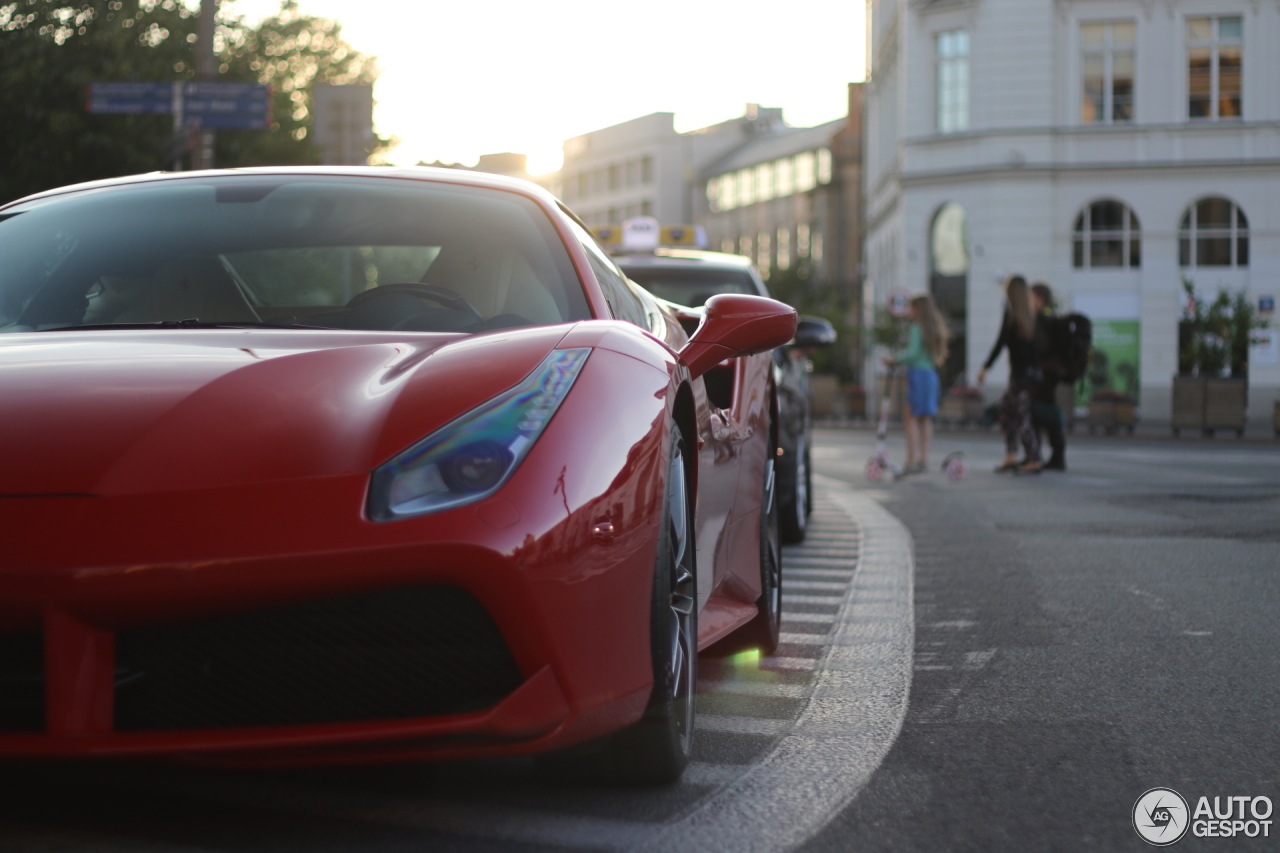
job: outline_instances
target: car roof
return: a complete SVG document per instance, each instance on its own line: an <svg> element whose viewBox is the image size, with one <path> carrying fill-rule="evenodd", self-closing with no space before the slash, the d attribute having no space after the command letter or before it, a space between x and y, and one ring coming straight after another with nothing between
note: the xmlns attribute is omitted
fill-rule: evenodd
<svg viewBox="0 0 1280 853"><path fill-rule="evenodd" d="M145 183L244 176L324 176L371 177L428 181L482 187L516 192L537 197L552 207L557 205L557 199L542 187L529 181L496 174L457 169L422 166L278 166L174 172L153 172L92 181L55 188L21 198L4 205L0 205L0 209L38 199L95 189Z"/></svg>
<svg viewBox="0 0 1280 853"><path fill-rule="evenodd" d="M752 261L744 256L725 253L698 250L667 248L660 248L650 252L627 252L614 255L615 262L622 267L687 268L695 268L747 270L752 267Z"/></svg>

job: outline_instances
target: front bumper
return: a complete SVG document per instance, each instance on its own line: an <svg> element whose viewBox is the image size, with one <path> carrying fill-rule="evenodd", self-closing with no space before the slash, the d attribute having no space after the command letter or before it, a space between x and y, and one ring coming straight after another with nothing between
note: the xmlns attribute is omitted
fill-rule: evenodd
<svg viewBox="0 0 1280 853"><path fill-rule="evenodd" d="M646 395L592 365L516 474L496 495L479 503L417 518L379 524L363 518L368 474L158 495L0 497L0 529L10 558L0 565L0 757L169 756L276 765L404 760L531 752L563 746L620 729L640 718L652 685L648 631L662 465L666 436L648 426L658 421L651 411L624 412L629 400L662 407L661 395ZM392 619L387 608L431 589L450 599L423 618L435 624L473 603L491 629L497 643L472 636L449 647L450 628L406 638L416 654L387 665L385 649L416 629L402 606ZM376 600L385 607L357 629L337 610L326 623L325 607ZM584 453L584 425L605 418L614 426L607 436ZM393 698L349 695L380 683ZM254 681L257 705L232 694ZM165 679L164 710L147 704ZM6 704L2 697L33 697L36 707ZM289 661L311 672L301 681ZM273 692L291 699L271 708ZM651 368L636 376L653 384ZM620 433L617 423L642 425Z"/></svg>

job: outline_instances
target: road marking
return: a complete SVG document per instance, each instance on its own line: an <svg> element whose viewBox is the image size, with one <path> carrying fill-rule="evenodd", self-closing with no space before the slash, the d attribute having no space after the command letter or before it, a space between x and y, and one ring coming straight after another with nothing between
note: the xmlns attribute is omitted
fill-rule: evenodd
<svg viewBox="0 0 1280 853"><path fill-rule="evenodd" d="M837 614L810 613L798 612L788 612L784 610L782 614L782 621L784 624L788 622L805 623L832 623L837 619Z"/></svg>
<svg viewBox="0 0 1280 853"><path fill-rule="evenodd" d="M672 850L721 853L725 846L724 826L734 826L734 852L749 853L793 849L814 835L864 787L895 741L906 713L911 678L914 638L912 541L905 527L875 501L832 478L814 476L822 495L855 519L865 540L855 574L833 628L832 641L817 664L810 701L767 755L735 780L696 803L688 813L628 849L640 853L667 853ZM853 675L861 686L852 695L847 681ZM862 638L868 625L873 626L872 639Z"/></svg>
<svg viewBox="0 0 1280 853"><path fill-rule="evenodd" d="M984 668L990 661L997 651L991 648L991 650L975 651L966 653L965 657L964 668L970 670L978 670Z"/></svg>
<svg viewBox="0 0 1280 853"><path fill-rule="evenodd" d="M786 698L805 698L809 689L804 685L797 685L777 684L766 682L728 681L705 686L699 684L698 693L706 693L760 696L776 696Z"/></svg>
<svg viewBox="0 0 1280 853"><path fill-rule="evenodd" d="M801 645L809 645L822 646L827 644L828 640L824 635L780 632L780 644Z"/></svg>
<svg viewBox="0 0 1280 853"><path fill-rule="evenodd" d="M836 595L794 595L787 593L783 593L782 600L785 605L828 605L839 604L842 596ZM783 588L790 588L790 584L786 584Z"/></svg>
<svg viewBox="0 0 1280 853"><path fill-rule="evenodd" d="M930 629L945 629L966 630L974 627L978 623L970 620L950 620L931 623L921 626Z"/></svg>
<svg viewBox="0 0 1280 853"><path fill-rule="evenodd" d="M842 578L849 579L854 575L855 569L843 570L819 569L800 568L784 566L783 573L785 579L798 577L797 576L821 578Z"/></svg>
<svg viewBox="0 0 1280 853"><path fill-rule="evenodd" d="M814 581L802 580L792 580L785 584L785 588L812 591L829 591L837 593L844 593L848 587L848 583Z"/></svg>
<svg viewBox="0 0 1280 853"><path fill-rule="evenodd" d="M817 668L818 659L787 657L765 657L760 660L761 669L790 670L804 670L811 671Z"/></svg>

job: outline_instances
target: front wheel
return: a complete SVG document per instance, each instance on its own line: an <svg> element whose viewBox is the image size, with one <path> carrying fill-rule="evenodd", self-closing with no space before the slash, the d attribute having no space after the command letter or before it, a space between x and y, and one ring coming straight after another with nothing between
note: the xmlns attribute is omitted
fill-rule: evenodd
<svg viewBox="0 0 1280 853"><path fill-rule="evenodd" d="M809 492L811 482L808 463L808 454L803 435L798 440L794 452L782 456L783 464L788 465L791 474L789 494L780 495L779 517L782 541L788 544L798 544L804 540L807 530L807 520L811 504Z"/></svg>
<svg viewBox="0 0 1280 853"><path fill-rule="evenodd" d="M742 630L742 638L748 647L758 649L762 655L773 655L779 645L782 602L782 579L779 528L779 509L776 491L776 481L773 457L769 458L765 467L759 538L761 593L757 603L758 614Z"/></svg>
<svg viewBox="0 0 1280 853"><path fill-rule="evenodd" d="M639 723L613 736L613 777L618 781L637 784L660 784L678 781L690 758L694 732L694 699L697 671L697 605L693 513L685 462L685 446L677 428L673 429L651 604L650 638L654 683L649 705Z"/></svg>

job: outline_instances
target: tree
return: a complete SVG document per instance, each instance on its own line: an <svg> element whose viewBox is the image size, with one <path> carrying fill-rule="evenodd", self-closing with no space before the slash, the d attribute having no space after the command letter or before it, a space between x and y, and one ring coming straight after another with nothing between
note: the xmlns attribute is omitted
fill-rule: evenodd
<svg viewBox="0 0 1280 853"><path fill-rule="evenodd" d="M197 12L174 0L0 0L0 121L7 131L0 135L0 202L65 184L167 168L175 141L170 115L89 115L85 108L87 86L93 82L193 80ZM274 124L269 131L223 131L218 134L216 161L222 166L316 163L320 155L307 136L310 86L315 82L372 83L378 74L374 62L342 41L338 23L299 14L295 0L285 0L278 15L251 27L241 17L223 16L215 44L220 63L220 81L271 83L275 92Z"/></svg>

